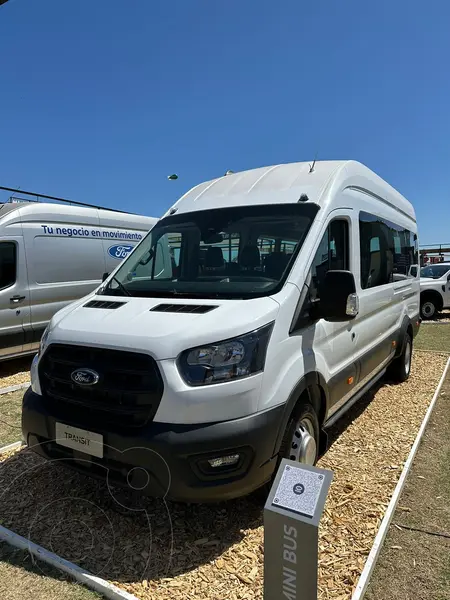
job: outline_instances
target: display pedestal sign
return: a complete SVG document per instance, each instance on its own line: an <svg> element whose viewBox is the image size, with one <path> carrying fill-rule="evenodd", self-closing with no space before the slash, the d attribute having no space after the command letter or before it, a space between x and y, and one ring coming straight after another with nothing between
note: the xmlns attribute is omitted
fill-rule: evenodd
<svg viewBox="0 0 450 600"><path fill-rule="evenodd" d="M264 508L264 600L317 600L318 546L318 535L319 523L333 475L333 472L283 459L279 468Z"/></svg>

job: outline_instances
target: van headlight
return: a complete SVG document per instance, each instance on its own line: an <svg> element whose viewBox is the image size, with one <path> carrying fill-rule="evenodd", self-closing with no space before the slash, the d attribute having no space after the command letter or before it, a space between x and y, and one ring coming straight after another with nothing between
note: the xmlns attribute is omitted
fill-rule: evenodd
<svg viewBox="0 0 450 600"><path fill-rule="evenodd" d="M181 354L178 363L179 370L186 383L193 386L218 383L248 376L263 371L268 343L273 326L273 322L261 328L232 339L190 349Z"/></svg>
<svg viewBox="0 0 450 600"><path fill-rule="evenodd" d="M38 351L38 356L41 356L44 352L47 346L47 343L48 337L50 333L51 327L50 329L50 324L48 324L41 338L41 339Z"/></svg>

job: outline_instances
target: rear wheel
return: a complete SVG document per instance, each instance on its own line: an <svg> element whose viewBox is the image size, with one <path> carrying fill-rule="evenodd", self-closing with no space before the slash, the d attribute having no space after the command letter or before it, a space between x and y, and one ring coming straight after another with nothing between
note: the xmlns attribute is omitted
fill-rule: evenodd
<svg viewBox="0 0 450 600"><path fill-rule="evenodd" d="M389 374L392 380L397 383L405 382L409 378L411 370L412 354L413 345L411 336L408 332L405 337L403 350L399 357L394 360L391 365L389 370Z"/></svg>

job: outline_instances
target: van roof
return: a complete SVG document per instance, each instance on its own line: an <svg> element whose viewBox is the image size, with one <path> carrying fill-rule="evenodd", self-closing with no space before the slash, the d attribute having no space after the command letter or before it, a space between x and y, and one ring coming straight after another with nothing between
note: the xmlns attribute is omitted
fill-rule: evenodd
<svg viewBox="0 0 450 600"><path fill-rule="evenodd" d="M166 215L176 207L178 213L246 204L296 203L304 193L310 201L325 207L333 193L350 187L368 191L416 221L414 207L399 192L364 165L356 161L317 161L312 168L313 161L282 164L258 168L228 175L197 185L181 197L171 208Z"/></svg>
<svg viewBox="0 0 450 600"><path fill-rule="evenodd" d="M157 218L138 215L132 213L120 212L99 208L43 202L33 202L7 203L0 204L0 220L7 216L8 222L14 222L17 216L17 220L26 220L35 221L43 218L56 221L59 219L63 220L67 219L70 222L77 222L78 218L83 217L86 219L99 219L101 225L106 224L111 225L114 223L127 223L127 226L134 224L141 228L144 224L149 229L157 222ZM17 211L17 215L13 214Z"/></svg>

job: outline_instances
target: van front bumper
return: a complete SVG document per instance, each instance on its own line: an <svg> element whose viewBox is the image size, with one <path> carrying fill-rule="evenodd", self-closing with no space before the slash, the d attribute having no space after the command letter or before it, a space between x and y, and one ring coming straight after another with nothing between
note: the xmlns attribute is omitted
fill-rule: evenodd
<svg viewBox="0 0 450 600"><path fill-rule="evenodd" d="M270 480L276 466L276 442L283 418L284 406L278 406L270 410L239 419L216 423L183 425L152 422L145 426L132 430L103 431L89 427L89 423L84 421L82 411L77 421L57 418L47 410L43 397L33 392L30 387L23 398L22 422L23 438L32 450L50 460L55 460L87 475L106 480L108 485L128 488L147 495L188 502L200 502L221 501L249 494ZM103 434L103 458L98 458L66 447L56 443L55 426L56 422ZM208 461L216 458L239 455L238 463L213 469Z"/></svg>

